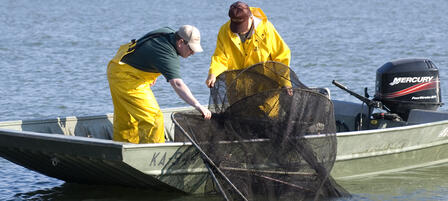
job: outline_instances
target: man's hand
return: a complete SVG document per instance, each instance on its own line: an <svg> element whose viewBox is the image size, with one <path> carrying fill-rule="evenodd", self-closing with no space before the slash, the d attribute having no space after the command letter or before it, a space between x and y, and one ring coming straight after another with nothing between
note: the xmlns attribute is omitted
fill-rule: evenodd
<svg viewBox="0 0 448 201"><path fill-rule="evenodd" d="M196 105L195 108L197 110L203 115L204 119L208 119L207 120L211 119L211 111L208 110L208 109L201 105Z"/></svg>
<svg viewBox="0 0 448 201"><path fill-rule="evenodd" d="M293 91L292 87L284 87L286 90L289 96L292 96L293 95Z"/></svg>
<svg viewBox="0 0 448 201"><path fill-rule="evenodd" d="M216 76L212 74L209 74L207 79L205 83L206 83L207 87L212 88L213 88L216 81Z"/></svg>
<svg viewBox="0 0 448 201"><path fill-rule="evenodd" d="M187 103L191 105L203 115L204 119L210 119L211 117L211 112L200 104L193 95L190 90L184 83L182 79L178 78L174 78L174 79L169 80L170 83L173 88L179 96L181 98Z"/></svg>

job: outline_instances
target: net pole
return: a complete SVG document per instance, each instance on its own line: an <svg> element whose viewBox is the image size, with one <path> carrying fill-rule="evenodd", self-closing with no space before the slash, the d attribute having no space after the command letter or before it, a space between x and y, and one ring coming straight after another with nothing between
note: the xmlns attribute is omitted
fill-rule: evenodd
<svg viewBox="0 0 448 201"><path fill-rule="evenodd" d="M208 170L211 175L212 179L215 183L223 196L226 201L230 201L226 194L225 194L223 189L221 185L217 179L215 173L214 175L213 171L208 163L205 163L206 166Z"/></svg>
<svg viewBox="0 0 448 201"><path fill-rule="evenodd" d="M196 142L193 139L180 125L174 117L174 113L172 113L171 118L173 122L181 131L188 139L198 150L202 156L201 158L202 158L205 163L209 165L209 167L214 169L237 193L243 200L248 201L248 200L241 192L228 178L215 164ZM219 184L219 183L216 178L212 174L212 179L213 177L218 186ZM225 194L222 190L221 193ZM210 173L213 174L213 171ZM225 198L227 198L226 195Z"/></svg>

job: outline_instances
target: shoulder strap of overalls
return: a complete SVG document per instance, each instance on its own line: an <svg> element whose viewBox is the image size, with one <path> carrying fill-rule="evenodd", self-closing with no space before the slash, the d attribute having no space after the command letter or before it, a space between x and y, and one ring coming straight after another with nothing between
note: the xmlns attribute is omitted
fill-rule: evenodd
<svg viewBox="0 0 448 201"><path fill-rule="evenodd" d="M132 39L130 44L129 46L128 53L130 53L132 52L143 44L150 39L155 38L162 36L169 36L167 35L171 33L161 32L163 33L158 33L150 34L141 38L137 40L136 39Z"/></svg>

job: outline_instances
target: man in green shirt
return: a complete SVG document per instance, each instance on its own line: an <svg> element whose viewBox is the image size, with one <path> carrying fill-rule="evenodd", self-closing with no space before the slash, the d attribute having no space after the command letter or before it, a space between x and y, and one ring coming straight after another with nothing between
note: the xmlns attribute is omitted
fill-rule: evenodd
<svg viewBox="0 0 448 201"><path fill-rule="evenodd" d="M197 52L203 52L202 48L200 44L200 35L199 31L196 27L189 25L184 25L176 31L169 28L163 28L152 31L136 41L134 40L127 44L121 46L114 58L109 62L107 72L110 89L114 107L114 134L113 139L117 141L136 143L165 143L164 132L163 115L150 87L154 85L158 76L163 75L179 96L187 103L192 106L202 114L205 119L211 119L211 112L199 103L180 77L180 65L179 56L186 58Z"/></svg>

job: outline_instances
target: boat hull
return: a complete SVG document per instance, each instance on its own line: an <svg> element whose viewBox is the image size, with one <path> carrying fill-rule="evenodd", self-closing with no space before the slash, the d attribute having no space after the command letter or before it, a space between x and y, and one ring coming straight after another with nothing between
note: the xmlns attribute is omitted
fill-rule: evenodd
<svg viewBox="0 0 448 201"><path fill-rule="evenodd" d="M398 171L437 164L448 162L448 121L437 122L403 127L343 133L337 134L338 146L336 161L331 174L337 179L347 179L357 177L363 177L378 174Z"/></svg>
<svg viewBox="0 0 448 201"><path fill-rule="evenodd" d="M134 144L111 141L112 121L112 114L99 116L61 118L49 120L0 122L0 156L15 163L45 175L69 182L128 186L191 193L208 193L216 190L205 166L195 148L188 142L171 142L160 144ZM338 143L336 161L331 172L332 176L336 179L348 179L358 177L364 177L379 174L448 162L448 120L439 121L409 126L349 132L337 133ZM174 128L169 119L172 112L192 109L190 108L164 110L167 133L173 134L169 138L176 138ZM325 136L306 136L311 140Z"/></svg>

